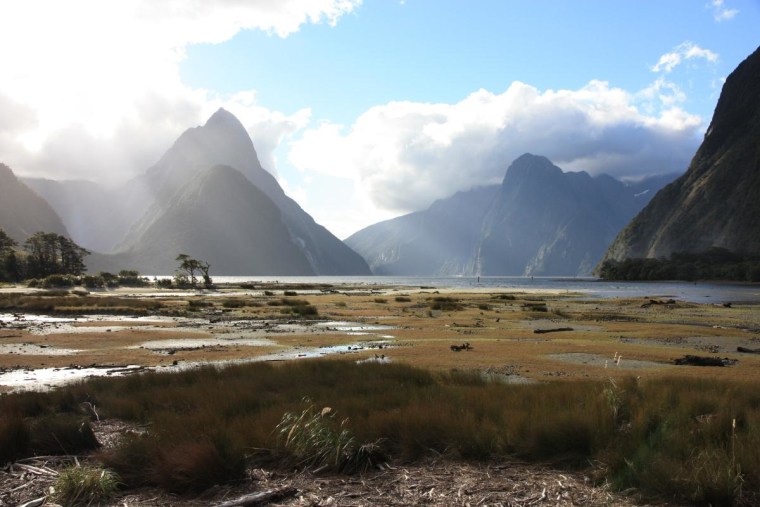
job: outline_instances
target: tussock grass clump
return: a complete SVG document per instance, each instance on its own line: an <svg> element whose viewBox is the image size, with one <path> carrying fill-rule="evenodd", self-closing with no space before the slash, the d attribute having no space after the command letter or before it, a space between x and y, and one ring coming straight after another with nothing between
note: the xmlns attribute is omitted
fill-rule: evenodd
<svg viewBox="0 0 760 507"><path fill-rule="evenodd" d="M227 299L222 302L222 306L225 308L242 308L246 306L246 301L242 299Z"/></svg>
<svg viewBox="0 0 760 507"><path fill-rule="evenodd" d="M83 451L88 451L96 449L100 446L87 420L75 414L54 414L43 416L34 420L29 423L29 430L30 438L29 447L36 455L62 455L77 454Z"/></svg>
<svg viewBox="0 0 760 507"><path fill-rule="evenodd" d="M97 505L113 496L119 485L118 477L111 471L96 467L84 466L71 466L61 471L56 481L54 488L55 492L54 496L57 502L67 507Z"/></svg>
<svg viewBox="0 0 760 507"><path fill-rule="evenodd" d="M0 414L0 466L19 458L27 454L30 444L30 437L28 427L24 424L24 420L20 413L16 412L4 412Z"/></svg>
<svg viewBox="0 0 760 507"><path fill-rule="evenodd" d="M407 296L396 296L395 299L396 302L410 302L413 300L409 297Z"/></svg>
<svg viewBox="0 0 760 507"><path fill-rule="evenodd" d="M463 305L458 301L460 300L450 297L441 296L432 298L429 306L431 310L446 311L459 311L464 309Z"/></svg>
<svg viewBox="0 0 760 507"><path fill-rule="evenodd" d="M385 304L389 301L388 300L387 298L376 297L378 298L374 298L374 302L380 304Z"/></svg>
<svg viewBox="0 0 760 507"><path fill-rule="evenodd" d="M329 407L325 407L320 411L311 403L300 412L286 412L276 428L288 458L296 466L322 470L329 469L346 472L363 471L385 460L377 443L357 446L356 439L348 426L349 418L337 422L336 413Z"/></svg>

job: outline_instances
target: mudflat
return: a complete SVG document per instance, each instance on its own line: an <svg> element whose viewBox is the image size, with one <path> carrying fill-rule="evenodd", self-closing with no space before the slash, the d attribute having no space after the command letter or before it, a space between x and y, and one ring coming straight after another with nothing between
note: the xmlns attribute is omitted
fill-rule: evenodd
<svg viewBox="0 0 760 507"><path fill-rule="evenodd" d="M92 374L120 375L148 368L188 368L199 364L338 356L354 361L398 362L431 369L477 370L495 380L514 383L667 375L704 376L705 366L675 364L678 359L690 356L722 358L726 367L710 367L710 375L717 379L760 380L760 339L760 304L713 305L684 302L657 296L627 299L597 298L563 292L480 289L458 290L382 286L249 284L244 288L230 284L210 291L141 289L121 289L102 292L5 290L0 296L0 390L36 389Z"/></svg>

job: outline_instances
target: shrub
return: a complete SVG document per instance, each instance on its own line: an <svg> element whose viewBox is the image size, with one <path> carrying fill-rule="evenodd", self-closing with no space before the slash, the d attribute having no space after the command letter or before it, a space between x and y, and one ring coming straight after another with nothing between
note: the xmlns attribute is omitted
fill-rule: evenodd
<svg viewBox="0 0 760 507"><path fill-rule="evenodd" d="M387 298L381 298L379 297L374 299L374 302L380 304L385 304L388 302Z"/></svg>
<svg viewBox="0 0 760 507"><path fill-rule="evenodd" d="M246 302L244 300L240 299L228 299L224 301L223 300L222 306L225 308L241 308L246 306Z"/></svg>
<svg viewBox="0 0 760 507"><path fill-rule="evenodd" d="M100 446L87 420L74 414L56 414L43 416L31 422L30 427L30 448L36 455L69 455L96 449Z"/></svg>
<svg viewBox="0 0 760 507"><path fill-rule="evenodd" d="M66 468L60 472L55 484L55 500L65 506L86 506L95 505L107 500L116 492L119 482L117 476L112 472L101 468L77 465Z"/></svg>
<svg viewBox="0 0 760 507"><path fill-rule="evenodd" d="M286 290L285 292L284 290L284 295L287 296L296 296L298 295L296 291L294 291Z"/></svg>
<svg viewBox="0 0 760 507"><path fill-rule="evenodd" d="M95 288L99 288L104 287L105 283L102 277L93 275L84 275L81 280L83 286L90 289Z"/></svg>
<svg viewBox="0 0 760 507"><path fill-rule="evenodd" d="M79 280L71 276L59 274L53 274L43 279L41 285L45 288L49 288L70 287L74 286Z"/></svg>
<svg viewBox="0 0 760 507"><path fill-rule="evenodd" d="M158 279L158 277L155 281L156 286L159 288L172 288L173 284L173 282L171 278L162 278Z"/></svg>
<svg viewBox="0 0 760 507"><path fill-rule="evenodd" d="M395 299L396 302L410 302L412 301L410 297L406 296L396 296Z"/></svg>

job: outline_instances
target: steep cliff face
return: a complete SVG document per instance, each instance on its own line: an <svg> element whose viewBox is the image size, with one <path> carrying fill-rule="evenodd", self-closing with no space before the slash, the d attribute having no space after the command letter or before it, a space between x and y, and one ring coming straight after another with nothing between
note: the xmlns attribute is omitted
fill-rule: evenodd
<svg viewBox="0 0 760 507"><path fill-rule="evenodd" d="M713 247L721 247L732 251L751 254L760 253L760 142L760 47L730 74L724 85L709 128L701 145L684 175L660 191L644 209L622 230L606 253L604 260L668 256L675 252L701 252Z"/></svg>
<svg viewBox="0 0 760 507"><path fill-rule="evenodd" d="M635 184L625 184L606 175L592 177L585 173L565 173L544 157L525 154L511 164L501 185L471 190L434 203L429 209L373 225L351 236L345 242L364 256L376 274L395 275L513 275L542 275L565 276L588 275L622 226L648 202L649 198L676 175L655 177Z"/></svg>
<svg viewBox="0 0 760 507"><path fill-rule="evenodd" d="M21 244L33 234L40 231L60 234L68 237L68 233L61 219L46 201L16 177L12 170L0 162L0 227L12 238Z"/></svg>

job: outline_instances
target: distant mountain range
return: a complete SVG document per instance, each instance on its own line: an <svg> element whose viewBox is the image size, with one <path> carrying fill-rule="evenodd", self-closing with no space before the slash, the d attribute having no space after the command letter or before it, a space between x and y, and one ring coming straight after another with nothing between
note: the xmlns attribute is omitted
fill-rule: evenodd
<svg viewBox="0 0 760 507"><path fill-rule="evenodd" d="M604 260L622 261L627 258L658 258L681 252L696 253L717 247L743 254L760 254L760 47L729 75L724 85L708 130L686 173L658 193L651 201L619 234L606 253Z"/></svg>
<svg viewBox="0 0 760 507"><path fill-rule="evenodd" d="M532 276L537 275L568 276L589 275L617 233L649 200L658 190L675 178L675 174L649 178L637 183L627 184L606 175L592 177L584 172L566 173L542 156L524 154L511 164L501 185L475 189L434 203L429 209L370 226L346 239L346 243L365 258L375 274L398 275Z"/></svg>

